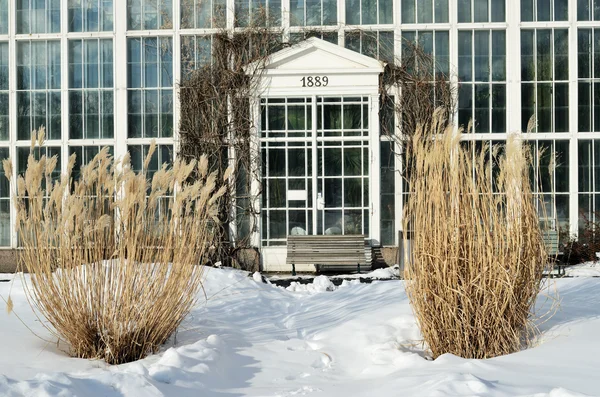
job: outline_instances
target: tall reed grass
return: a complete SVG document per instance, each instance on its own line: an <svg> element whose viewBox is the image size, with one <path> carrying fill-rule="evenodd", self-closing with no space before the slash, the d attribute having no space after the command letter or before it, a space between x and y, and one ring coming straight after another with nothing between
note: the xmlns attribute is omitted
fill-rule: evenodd
<svg viewBox="0 0 600 397"><path fill-rule="evenodd" d="M113 364L137 360L154 351L172 335L194 304L203 279L203 259L213 243L213 232L218 225L217 203L226 188L217 189L216 174L207 174L208 163L205 157L197 163L187 163L177 160L171 166L163 165L150 181L147 171L133 172L128 156L120 161L113 159L105 148L88 164L83 167L78 181L72 178L75 157L71 156L66 172L56 181L51 177L57 163L57 157L36 156L33 142L25 174L17 179L15 200L17 216L17 230L21 247L20 264L30 275L30 283L26 284L28 300L50 324L49 329L69 344L72 355L84 358L99 358ZM143 166L146 171L155 149L154 143ZM7 175L12 175L12 164L5 160L4 167ZM201 177L193 182L188 179L195 171ZM42 130L37 143L43 144Z"/></svg>
<svg viewBox="0 0 600 397"><path fill-rule="evenodd" d="M413 232L412 255L405 270L407 292L424 338L434 358L448 352L466 358L487 358L511 353L520 349L533 335L535 328L531 321L531 311L541 287L541 280L547 257L529 177L531 163L530 152L516 137L509 137L503 152L485 146L476 152L470 144L460 143L461 130L457 135L451 126L445 127L439 117L431 130L418 129L414 138L409 166L411 193L406 208L404 228Z"/></svg>

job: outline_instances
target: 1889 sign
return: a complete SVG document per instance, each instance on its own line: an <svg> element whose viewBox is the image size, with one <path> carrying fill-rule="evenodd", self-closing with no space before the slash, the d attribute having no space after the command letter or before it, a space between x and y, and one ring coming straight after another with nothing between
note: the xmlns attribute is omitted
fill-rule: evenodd
<svg viewBox="0 0 600 397"><path fill-rule="evenodd" d="M329 81L328 76L306 76L302 78L301 77L302 87L324 87L328 85Z"/></svg>

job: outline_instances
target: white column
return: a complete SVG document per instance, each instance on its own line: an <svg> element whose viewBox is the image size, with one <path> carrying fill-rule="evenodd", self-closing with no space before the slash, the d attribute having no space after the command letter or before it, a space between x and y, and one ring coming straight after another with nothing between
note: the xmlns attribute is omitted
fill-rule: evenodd
<svg viewBox="0 0 600 397"><path fill-rule="evenodd" d="M281 7L282 14L281 16L282 20L283 36L284 34L283 41L288 42L289 42L290 17L290 0L282 0L281 3Z"/></svg>
<svg viewBox="0 0 600 397"><path fill-rule="evenodd" d="M578 90L577 86L578 72L578 57L569 55L569 133L570 137L569 158L569 230L571 235L578 235L578 219L579 215L578 194L578 112ZM569 25L568 48L569 54L577 54L577 29L576 25L577 17L577 1L571 0L569 6Z"/></svg>
<svg viewBox="0 0 600 397"><path fill-rule="evenodd" d="M114 42L113 46L114 56L114 111L115 141L114 154L117 159L122 158L127 152L127 48L127 1L114 1Z"/></svg>
<svg viewBox="0 0 600 397"><path fill-rule="evenodd" d="M311 133L312 155L312 162L311 166L312 172L311 178L312 188L312 198L313 208L312 212L313 228L312 235L317 235L318 227L318 212L320 211L317 204L318 192L318 156L317 133L317 114L318 110L317 105L317 95L311 95L311 111L312 129Z"/></svg>
<svg viewBox="0 0 600 397"><path fill-rule="evenodd" d="M15 6L16 2L8 1L8 23L9 27L8 31L9 65L8 71L9 75L9 135L10 145L9 154L13 164L13 173L12 177L10 201L11 231L11 247L17 248L17 233L15 232L16 222L16 210L14 204L14 198L12 192L16 192L17 164L16 165L17 155L16 145L17 133L17 97L16 93L17 85L17 77L16 68L17 62L16 57L17 57L15 36L16 32L16 24L15 17L16 13Z"/></svg>
<svg viewBox="0 0 600 397"><path fill-rule="evenodd" d="M66 172L68 164L68 157L69 155L67 143L69 136L69 102L68 98L69 90L69 73L68 50L68 42L67 38L68 26L68 0L61 0L60 8L61 20L60 24L61 34L60 44L61 74L61 152L60 165L62 173Z"/></svg>
<svg viewBox="0 0 600 397"><path fill-rule="evenodd" d="M506 37L506 85L507 100L506 102L507 132L512 133L517 133L521 132L521 69L520 42L520 7L517 5L512 5L507 4L506 11L506 20L507 24Z"/></svg>
<svg viewBox="0 0 600 397"><path fill-rule="evenodd" d="M232 32L233 29L235 24L235 4L234 0L226 0L226 27L228 32ZM176 0L177 3L178 0Z"/></svg>
<svg viewBox="0 0 600 397"><path fill-rule="evenodd" d="M259 213L250 219L250 245L253 247L260 247L260 220L263 215L259 212L261 208L260 201L261 184L260 177L260 143L259 139L260 105L260 98L256 96L250 98L250 109L252 116L253 127L251 125L250 142L250 150L255 160L251 164L251 169L248 176L253 177L250 188L251 207L254 213Z"/></svg>
<svg viewBox="0 0 600 397"><path fill-rule="evenodd" d="M180 15L180 1L173 1L173 27L174 31L172 43L173 69L173 140L173 148L174 158L178 157L180 150L179 125L181 108L180 103L180 90L181 68L181 47L180 24L181 20Z"/></svg>
<svg viewBox="0 0 600 397"><path fill-rule="evenodd" d="M373 246L381 246L380 228L381 212L380 187L380 176L381 172L380 159L380 136L379 113L379 95L373 93L370 97L370 121L369 136L370 154L369 179L370 211L371 215L370 220L370 238Z"/></svg>

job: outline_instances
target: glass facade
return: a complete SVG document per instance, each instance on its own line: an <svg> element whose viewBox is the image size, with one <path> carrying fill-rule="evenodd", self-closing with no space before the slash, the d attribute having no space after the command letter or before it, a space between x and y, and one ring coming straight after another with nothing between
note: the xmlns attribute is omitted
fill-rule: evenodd
<svg viewBox="0 0 600 397"><path fill-rule="evenodd" d="M190 72L210 63L217 35L254 24L270 26L292 44L312 36L387 62L402 60L410 44L417 44L436 58L433 74L451 77L456 103L455 115L461 126L473 121L472 141L501 143L509 132L525 130L534 115L533 133L524 137L545 152L537 161L541 168L535 190L547 205L539 212L575 233L583 218L594 218L600 210L600 179L596 176L600 161L600 27L600 0L363 0L135 0L0 0L0 158L14 157L18 165L14 173L21 172L29 150L31 131L44 125L49 153L58 155L63 170L70 154L77 153L79 166L92 158L100 147L109 146L117 157L132 151L132 161L137 168L152 139L158 139L159 149L151 167L173 158L178 139L178 85ZM314 90L299 98L263 98L260 141L263 179L258 238L266 246L283 244L288 233L369 232L378 227L382 245L395 244L407 188L397 176L402 162L390 140L382 133L377 150L369 139L373 118L365 118L366 108L379 106L371 97L338 95L331 97ZM0 183L0 247L15 247L16 239L11 230L10 188L4 179ZM381 212L376 225L371 223L369 198L378 202ZM376 163L379 171L377 178L370 178ZM323 210L318 209L318 194L323 200ZM555 165L549 160L554 153L559 159ZM251 222L245 220L244 230L251 230Z"/></svg>

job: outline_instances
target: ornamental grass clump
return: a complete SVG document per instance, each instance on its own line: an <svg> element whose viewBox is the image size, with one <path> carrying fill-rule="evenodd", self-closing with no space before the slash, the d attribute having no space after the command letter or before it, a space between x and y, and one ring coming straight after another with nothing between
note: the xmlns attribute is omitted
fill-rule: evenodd
<svg viewBox="0 0 600 397"><path fill-rule="evenodd" d="M405 230L413 230L412 257L405 270L406 289L424 339L434 358L448 352L466 358L488 358L511 353L520 350L536 332L532 320L532 309L542 285L542 274L548 260L530 183L530 151L513 135L500 149L460 142L461 134L437 118L430 130L418 129L412 142L409 170L411 191L406 210Z"/></svg>
<svg viewBox="0 0 600 397"><path fill-rule="evenodd" d="M212 246L215 230L218 226L217 211L218 201L225 192L227 184L217 181L216 175L207 173L208 166L206 158L190 163L177 160L171 165L163 165L150 180L146 171L133 172L128 156L120 161L113 159L106 147L88 164L82 167L79 179L73 179L74 155L70 158L66 173L53 180L58 158L35 155L44 151L32 145L25 174L18 177L15 199L18 237L21 247L20 266L31 275L26 290L29 301L47 321L50 330L68 344L72 355L83 358L100 358L111 364L130 362L157 350L174 332L195 303L203 278L203 262ZM152 144L142 169L147 170L156 145ZM7 161L4 165L7 175L11 175L12 165ZM38 144L43 142L42 132Z"/></svg>

